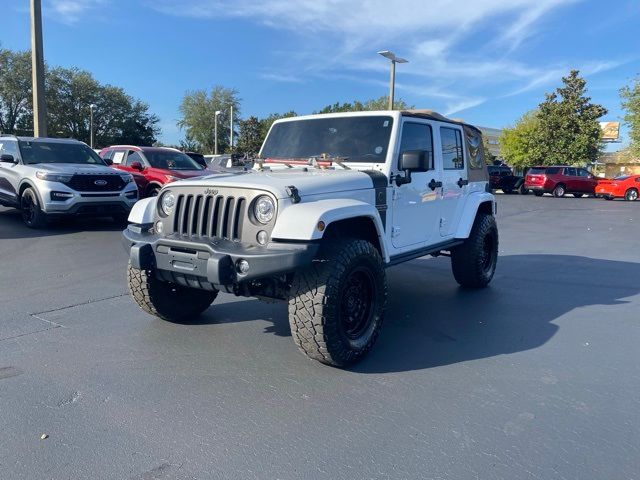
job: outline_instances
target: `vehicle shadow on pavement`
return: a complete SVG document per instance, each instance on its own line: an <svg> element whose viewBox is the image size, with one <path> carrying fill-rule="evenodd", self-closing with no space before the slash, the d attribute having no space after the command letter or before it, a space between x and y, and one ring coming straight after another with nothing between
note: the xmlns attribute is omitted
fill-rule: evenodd
<svg viewBox="0 0 640 480"><path fill-rule="evenodd" d="M399 372L431 368L534 349L547 343L560 328L555 321L572 310L593 305L614 305L628 303L624 298L640 293L640 284L627 281L636 277L640 264L563 255L536 255L503 256L499 258L497 274L490 286L482 290L467 290L456 287L450 272L450 262L446 258L413 261L403 267L388 270L390 293L385 323L377 343L369 355L349 370L364 373L378 373ZM580 314L592 320L598 313L585 311Z"/></svg>
<svg viewBox="0 0 640 480"><path fill-rule="evenodd" d="M61 218L52 220L46 228L42 229L31 229L25 225L18 210L0 208L0 239L11 239L34 238L68 234L85 231L121 231L127 227L124 224L115 222L109 217L99 218Z"/></svg>

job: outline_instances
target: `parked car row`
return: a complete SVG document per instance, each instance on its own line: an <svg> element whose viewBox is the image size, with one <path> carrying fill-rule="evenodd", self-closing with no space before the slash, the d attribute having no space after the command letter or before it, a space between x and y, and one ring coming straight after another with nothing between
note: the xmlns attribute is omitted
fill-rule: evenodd
<svg viewBox="0 0 640 480"><path fill-rule="evenodd" d="M176 180L208 175L216 173L184 153L172 148L119 145L104 148L97 153L82 142L70 139L19 137L12 135L0 135L0 205L18 208L26 225L32 228L43 228L50 218L81 215L94 216L110 216L119 222L125 222L134 203L140 198L157 195L163 185Z"/></svg>
<svg viewBox="0 0 640 480"><path fill-rule="evenodd" d="M524 190L533 192L537 196L541 196L547 192L555 197L562 197L566 194L570 194L577 198L587 195L603 197L608 200L616 198L623 198L629 201L635 201L638 197L638 193L640 189L640 175L625 175L610 179L597 178L584 168L565 166L537 166L529 169L524 180Z"/></svg>

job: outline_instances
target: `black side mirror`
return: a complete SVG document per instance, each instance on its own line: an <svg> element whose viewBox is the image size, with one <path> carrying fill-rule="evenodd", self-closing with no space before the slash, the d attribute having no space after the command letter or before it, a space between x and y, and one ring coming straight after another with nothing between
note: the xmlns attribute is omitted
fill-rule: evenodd
<svg viewBox="0 0 640 480"><path fill-rule="evenodd" d="M430 152L425 150L408 150L401 154L399 165L400 170L404 171L404 177L397 175L395 180L398 186L411 182L411 171L420 171L422 172L430 170Z"/></svg>
<svg viewBox="0 0 640 480"><path fill-rule="evenodd" d="M134 162L129 166L133 169L138 171L142 171L144 169L143 165L139 162Z"/></svg>
<svg viewBox="0 0 640 480"><path fill-rule="evenodd" d="M103 158L103 160L107 166L111 166L113 165L113 161L111 159L107 158Z"/></svg>
<svg viewBox="0 0 640 480"><path fill-rule="evenodd" d="M9 154L4 154L0 155L0 162L5 163L17 163L17 162L13 155Z"/></svg>

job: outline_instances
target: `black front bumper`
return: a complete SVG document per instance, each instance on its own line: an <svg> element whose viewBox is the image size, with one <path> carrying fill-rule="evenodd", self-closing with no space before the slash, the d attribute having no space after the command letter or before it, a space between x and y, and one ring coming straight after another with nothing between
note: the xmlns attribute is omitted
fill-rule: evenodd
<svg viewBox="0 0 640 480"><path fill-rule="evenodd" d="M317 242L289 243L274 242L266 246L253 246L227 240L171 235L164 237L147 233L138 225L131 225L123 232L125 249L130 252L130 260L132 267L140 269L155 269L161 278L195 288L207 288L211 285L230 285L289 272L309 266L315 257L320 246ZM240 274L237 267L239 260L245 260L250 264L247 274Z"/></svg>

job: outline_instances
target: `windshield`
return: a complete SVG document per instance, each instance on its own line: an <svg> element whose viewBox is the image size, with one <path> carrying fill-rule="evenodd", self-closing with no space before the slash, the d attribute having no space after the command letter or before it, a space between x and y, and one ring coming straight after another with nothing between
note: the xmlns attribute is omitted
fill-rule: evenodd
<svg viewBox="0 0 640 480"><path fill-rule="evenodd" d="M64 143L40 141L30 141L20 140L19 143L22 159L25 164L36 164L55 163L78 164L106 165L104 161L90 148L86 145L81 143Z"/></svg>
<svg viewBox="0 0 640 480"><path fill-rule="evenodd" d="M181 152L165 151L160 150L154 151L145 150L144 155L152 167L155 168L171 170L203 170L204 168L187 155Z"/></svg>
<svg viewBox="0 0 640 480"><path fill-rule="evenodd" d="M325 154L331 157L340 157L343 161L381 163L385 162L393 121L392 117L386 116L361 116L355 117L323 118L292 121L274 124L264 144L261 154L264 159L307 159Z"/></svg>
<svg viewBox="0 0 640 480"><path fill-rule="evenodd" d="M614 176L614 180L625 180L630 177L628 176L630 175L620 175L615 177Z"/></svg>

